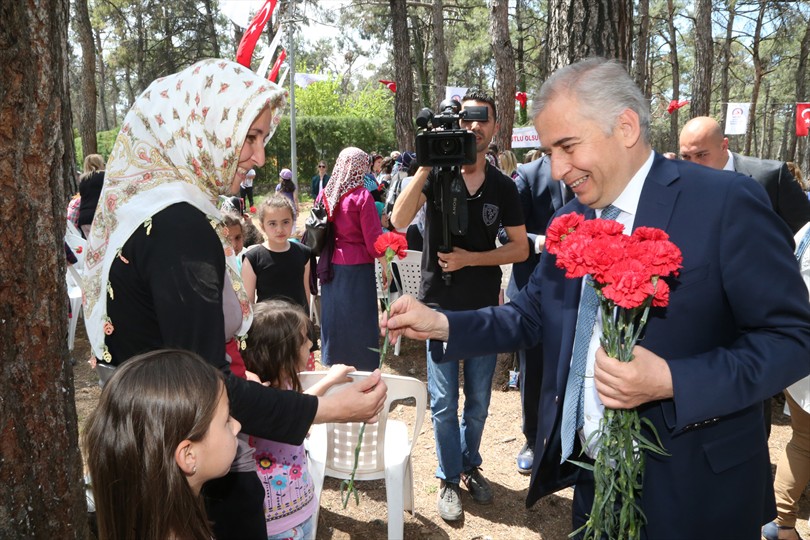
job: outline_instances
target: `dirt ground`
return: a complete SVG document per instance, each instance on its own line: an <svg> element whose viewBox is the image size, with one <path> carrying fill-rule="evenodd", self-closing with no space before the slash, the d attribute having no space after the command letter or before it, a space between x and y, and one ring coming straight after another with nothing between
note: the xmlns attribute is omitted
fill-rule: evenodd
<svg viewBox="0 0 810 540"><path fill-rule="evenodd" d="M515 459L524 442L521 426L521 409L519 391L504 390L512 360L506 355L501 355L481 448L483 458L482 473L491 482L494 492L494 503L488 506L476 505L462 487L462 497L465 513L464 520L452 523L443 522L435 509L439 481L435 478L436 458L429 410L426 415L412 455L415 503L415 514L405 514L404 539L462 540L564 539L570 531L570 509L573 490L569 488L542 499L529 510L524 506L530 478L517 473ZM340 481L327 477L322 495L317 540L327 540L385 538L387 533L387 509L384 481L359 482L360 502L358 507L352 499L346 509L342 508L339 491ZM77 331L74 355L76 365L74 370L77 410L81 427L96 404L100 393L95 373L85 360L90 356L82 321ZM383 371L395 374L410 376L427 381L424 343L403 339L400 357L389 356ZM773 467L791 434L789 417L782 414L782 401L773 400L773 429L769 442ZM810 486L801 497L797 530L802 537L810 539ZM392 412L392 417L408 422L413 418L414 407L400 404ZM300 221L306 215L309 205L301 204Z"/></svg>

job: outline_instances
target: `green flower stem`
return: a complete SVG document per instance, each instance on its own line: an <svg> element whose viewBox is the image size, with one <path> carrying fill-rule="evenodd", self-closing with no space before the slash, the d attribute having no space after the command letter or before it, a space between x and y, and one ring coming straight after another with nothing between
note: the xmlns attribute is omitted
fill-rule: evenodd
<svg viewBox="0 0 810 540"><path fill-rule="evenodd" d="M364 421L359 429L358 440L354 452L354 461L352 471L350 478L342 481L340 487L340 493L343 504L343 508L346 509L351 496L353 493L357 505L359 506L359 495L355 483L355 477L359 462L359 457L366 426ZM389 330L386 328L383 344L380 354L380 359L378 367L381 370L388 352L390 340L389 335ZM390 290L386 288L383 301L385 308L386 315L390 317ZM390 267L391 261L388 259L388 264L389 274L391 274Z"/></svg>
<svg viewBox="0 0 810 540"><path fill-rule="evenodd" d="M600 441L594 465L573 462L594 472L594 503L586 525L571 533L572 537L584 530L584 539L630 540L639 538L647 519L637 501L641 498L646 451L668 456L653 425L648 419L640 417L636 409L612 409L606 408L598 430L589 437L586 446L590 445L596 437ZM603 329L601 344L608 356L627 363L633 359L632 351L640 337L647 320L653 298L648 298L640 307L630 309L618 308L612 301L607 301L597 288L602 313ZM642 425L652 433L652 438L642 435Z"/></svg>

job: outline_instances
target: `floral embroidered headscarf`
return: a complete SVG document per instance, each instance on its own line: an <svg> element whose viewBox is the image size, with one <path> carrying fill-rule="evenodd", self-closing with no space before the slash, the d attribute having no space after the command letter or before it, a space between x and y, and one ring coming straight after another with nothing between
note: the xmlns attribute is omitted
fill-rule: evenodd
<svg viewBox="0 0 810 540"><path fill-rule="evenodd" d="M221 240L227 257L227 273L242 306L243 322L238 334L245 335L252 317L232 250L226 240L217 202L219 195L229 188L236 173L240 152L251 123L267 106L273 112L268 140L279 123L286 96L285 91L237 63L225 60L209 59L197 63L180 72L154 81L136 100L126 117L108 160L105 181L92 227L86 256L85 313L88 338L95 355L108 363L111 358L104 342L105 335L113 333L115 321L108 320L106 303L114 294L108 278L112 263L134 231L143 225L150 234L152 216L175 203L187 202L206 214Z"/></svg>
<svg viewBox="0 0 810 540"><path fill-rule="evenodd" d="M368 156L363 150L353 147L348 147L341 151L337 159L329 182L323 190L323 201L330 222L334 219L334 213L341 199L347 194L359 187L364 187L364 176L369 170Z"/></svg>

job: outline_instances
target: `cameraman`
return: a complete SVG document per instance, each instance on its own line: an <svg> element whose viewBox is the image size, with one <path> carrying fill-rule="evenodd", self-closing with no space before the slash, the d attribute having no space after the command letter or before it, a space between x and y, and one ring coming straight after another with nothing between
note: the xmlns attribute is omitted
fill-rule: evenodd
<svg viewBox="0 0 810 540"><path fill-rule="evenodd" d="M395 227L406 227L426 200L425 242L422 254L422 280L419 299L444 310L465 310L498 305L501 284L501 265L525 260L528 256L528 242L518 192L513 181L487 162L486 156L489 144L497 128L495 103L491 97L477 90L471 90L462 98L460 127L475 134L476 162L459 167L466 190L468 225L466 235L451 235L452 250L448 253L438 252L443 236L443 215L436 203L441 187L437 170L422 166L396 200L391 218ZM491 487L478 469L482 462L479 448L490 401L491 387L497 356L493 354L464 364L464 408L460 429L458 418L458 362L436 363L432 361L432 348L442 344L427 342L427 370L438 465L436 474L441 482L437 505L440 516L447 521L455 521L463 517L459 485L462 480L474 501L483 504L492 503ZM463 110L474 105L488 107L488 121L471 121L463 120ZM495 242L501 224L510 241L498 248ZM452 281L448 284L442 278L443 272L452 272Z"/></svg>

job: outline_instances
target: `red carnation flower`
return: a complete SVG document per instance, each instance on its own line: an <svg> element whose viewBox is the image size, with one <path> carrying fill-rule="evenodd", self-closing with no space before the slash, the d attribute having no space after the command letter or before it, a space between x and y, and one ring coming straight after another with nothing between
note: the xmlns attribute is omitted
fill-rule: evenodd
<svg viewBox="0 0 810 540"><path fill-rule="evenodd" d="M572 212L558 217L554 219L547 229L544 249L549 253L554 254L558 253L561 243L583 223L584 217L580 214Z"/></svg>
<svg viewBox="0 0 810 540"><path fill-rule="evenodd" d="M408 247L406 238L401 234L394 232L390 232L382 234L378 237L374 244L374 248L378 253L387 255L387 250L391 249L394 255L398 256L401 259L405 258ZM393 255L392 255L389 260L393 259Z"/></svg>
<svg viewBox="0 0 810 540"><path fill-rule="evenodd" d="M625 260L619 262L610 269L610 276L611 282L602 289L604 296L620 307L630 309L642 306L646 299L654 295L655 291L651 281L651 276L643 264L636 260Z"/></svg>

